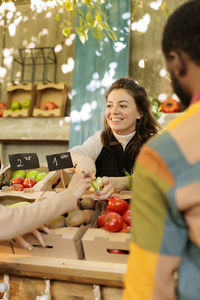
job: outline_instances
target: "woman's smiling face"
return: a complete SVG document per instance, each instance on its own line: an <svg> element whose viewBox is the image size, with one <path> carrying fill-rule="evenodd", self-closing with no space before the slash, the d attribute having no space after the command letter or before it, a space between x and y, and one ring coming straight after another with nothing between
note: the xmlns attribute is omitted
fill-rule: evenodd
<svg viewBox="0 0 200 300"><path fill-rule="evenodd" d="M121 135L125 135L129 134L135 130L136 124L136 120L140 118L140 114L137 108L135 101L133 97L128 90L122 88L120 89L115 89L111 91L107 98L107 102L106 106L105 117L109 126L112 130L114 132Z"/></svg>

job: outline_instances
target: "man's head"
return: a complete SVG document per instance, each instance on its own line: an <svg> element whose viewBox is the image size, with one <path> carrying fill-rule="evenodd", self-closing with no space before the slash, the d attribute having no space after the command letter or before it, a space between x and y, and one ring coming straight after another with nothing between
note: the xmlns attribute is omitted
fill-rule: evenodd
<svg viewBox="0 0 200 300"><path fill-rule="evenodd" d="M197 78L196 78L195 74L198 74L197 69L200 73L200 0L192 0L187 2L174 11L174 12L169 18L164 29L162 42L162 46L163 52L165 56L167 64L171 77L174 90L179 97L184 106L186 107L189 105L190 99L193 95L198 86Z"/></svg>

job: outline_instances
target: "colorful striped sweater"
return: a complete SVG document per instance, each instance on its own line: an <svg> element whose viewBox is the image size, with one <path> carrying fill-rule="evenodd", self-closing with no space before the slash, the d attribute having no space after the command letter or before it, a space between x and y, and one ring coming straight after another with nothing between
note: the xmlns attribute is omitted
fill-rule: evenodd
<svg viewBox="0 0 200 300"><path fill-rule="evenodd" d="M127 270L125 276L125 288L123 300L172 300L176 299L183 300L200 300L200 101L189 107L182 115L170 123L166 131L161 135L154 138L142 148L136 163L135 174L135 180L133 186L132 211L132 226L133 228ZM175 285L174 274L178 270L178 281Z"/></svg>

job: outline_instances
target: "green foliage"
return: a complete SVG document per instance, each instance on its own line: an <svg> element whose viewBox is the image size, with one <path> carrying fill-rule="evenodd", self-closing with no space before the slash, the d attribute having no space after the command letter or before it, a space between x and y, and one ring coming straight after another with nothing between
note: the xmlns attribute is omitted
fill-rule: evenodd
<svg viewBox="0 0 200 300"><path fill-rule="evenodd" d="M124 173L128 179L129 183L127 188L129 189L127 190L131 190L132 188L133 181L134 167L131 171L131 173L130 173L124 169L123 171Z"/></svg>
<svg viewBox="0 0 200 300"><path fill-rule="evenodd" d="M132 0L132 9L131 11L132 15L132 19L134 19L136 15L138 20L141 16L143 16L144 12L148 10L150 13L151 8L150 7L150 3L153 1L151 0ZM158 16L155 21L160 22L160 17L162 17L164 15L165 18L168 18L171 13L176 9L178 5L176 1L164 0L162 0L162 2L158 10L159 13L162 13L159 18Z"/></svg>
<svg viewBox="0 0 200 300"><path fill-rule="evenodd" d="M66 0L60 1L56 0L56 8L58 12L56 16L56 20L60 22L61 18L59 16L64 9L66 11L69 17L65 22L65 23L60 26L63 30L65 37L67 37L75 31L79 38L82 43L85 43L88 39L88 34L90 30L96 39L102 39L106 36L113 40L117 40L117 37L113 30L110 27L107 21L107 17L102 8L103 1L99 0ZM74 26L72 19L76 18L75 17L79 20L77 26ZM52 2L54 0L48 0L48 2Z"/></svg>

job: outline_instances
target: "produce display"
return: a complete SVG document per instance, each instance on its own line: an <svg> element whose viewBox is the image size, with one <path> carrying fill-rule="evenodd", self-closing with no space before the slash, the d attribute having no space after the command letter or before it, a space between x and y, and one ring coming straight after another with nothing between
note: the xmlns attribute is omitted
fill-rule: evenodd
<svg viewBox="0 0 200 300"><path fill-rule="evenodd" d="M160 118L162 113L175 113L180 111L180 103L176 100L172 98L168 97L165 101L161 103L158 99L151 97L150 98L152 113L156 119L158 119Z"/></svg>
<svg viewBox="0 0 200 300"><path fill-rule="evenodd" d="M95 208L95 201L93 198L87 197L83 197L79 202L79 208L78 206L74 209L68 212L66 216L60 216L54 219L49 221L45 224L48 228L53 229L64 227L79 227L82 225L86 225L90 223L93 217Z"/></svg>
<svg viewBox="0 0 200 300"><path fill-rule="evenodd" d="M115 195L113 195L109 200L106 208L102 214L98 216L97 221L98 224L100 228L104 229L111 232L130 232L131 230L131 211L130 211L128 203L124 200Z"/></svg>
<svg viewBox="0 0 200 300"><path fill-rule="evenodd" d="M10 110L13 111L19 111L23 109L28 109L31 103L31 100L30 99L26 99L22 104L18 101L14 101L11 103L11 107Z"/></svg>
<svg viewBox="0 0 200 300"><path fill-rule="evenodd" d="M10 183L11 189L11 190L16 191L23 191L24 188L31 188L38 182L44 178L47 174L46 172L40 172L36 170L31 170L28 172L27 173L23 170L17 170L13 172L12 171Z"/></svg>
<svg viewBox="0 0 200 300"><path fill-rule="evenodd" d="M172 113L179 112L180 108L180 106L179 102L174 99L170 98L168 98L162 103L161 107L161 111L165 113Z"/></svg>
<svg viewBox="0 0 200 300"><path fill-rule="evenodd" d="M45 102L42 106L41 109L45 111L46 109L47 111L52 110L58 108L58 107L55 103L51 101L49 101Z"/></svg>

